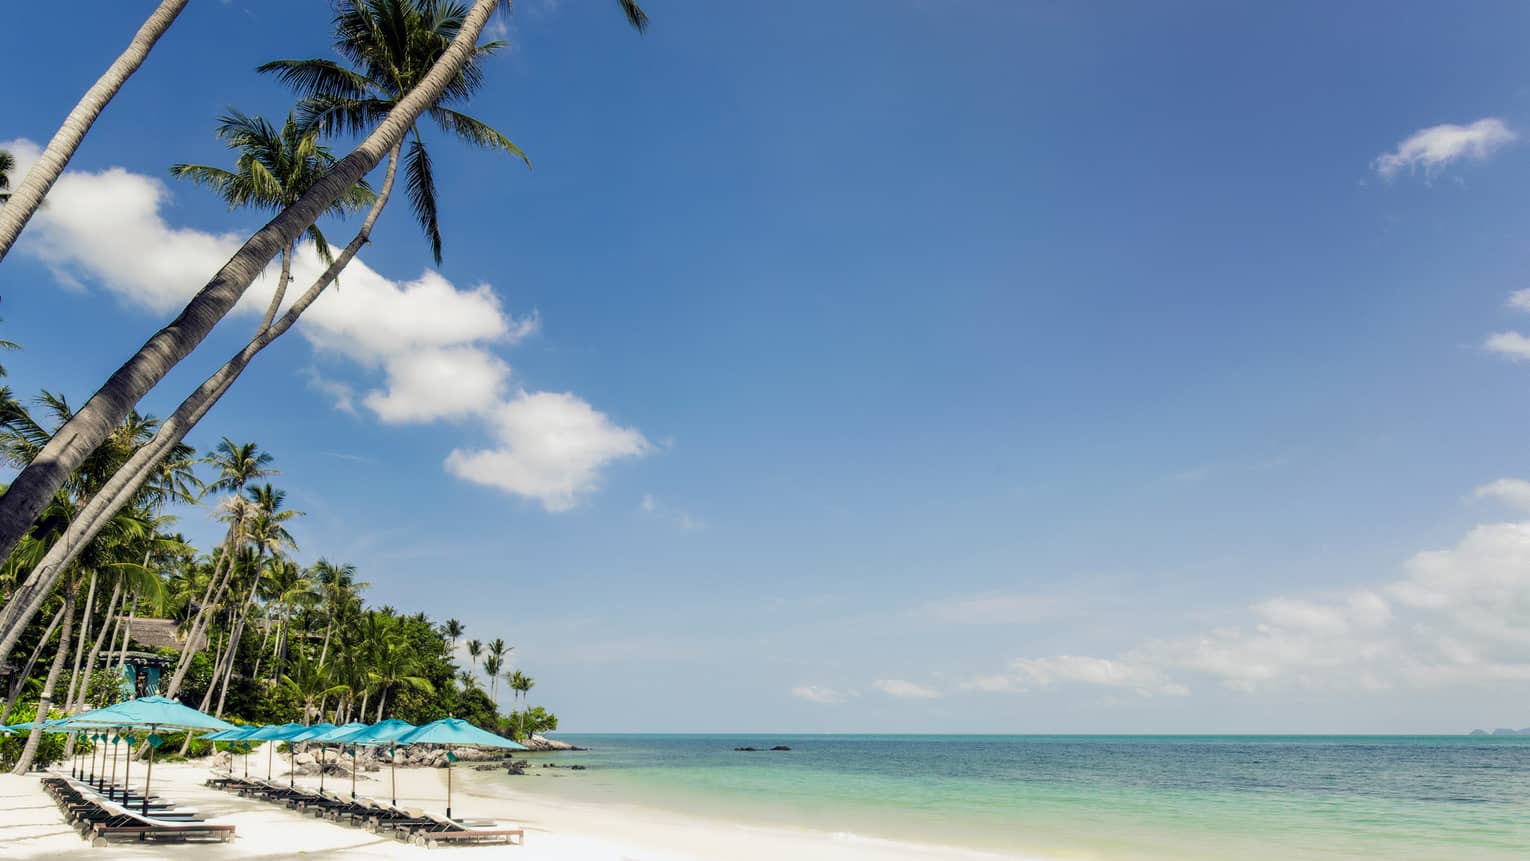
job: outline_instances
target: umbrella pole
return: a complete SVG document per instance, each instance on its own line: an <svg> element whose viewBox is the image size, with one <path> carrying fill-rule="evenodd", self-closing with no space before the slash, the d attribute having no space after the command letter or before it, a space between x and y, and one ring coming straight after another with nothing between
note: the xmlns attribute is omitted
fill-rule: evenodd
<svg viewBox="0 0 1530 861"><path fill-rule="evenodd" d="M152 775L152 766L154 761L156 748L151 739L149 746L149 755L147 769L145 779L145 787L142 805L142 814L147 817L148 811L150 792L150 783ZM151 725L149 729L151 738L157 733L157 726Z"/></svg>
<svg viewBox="0 0 1530 861"><path fill-rule="evenodd" d="M319 746L320 751L319 756L319 771L320 775L319 790L322 794L324 787L324 778L326 761L327 745L321 742Z"/></svg>
<svg viewBox="0 0 1530 861"><path fill-rule="evenodd" d="M396 745L390 747L390 761L392 806L397 806L396 773Z"/></svg>
<svg viewBox="0 0 1530 861"><path fill-rule="evenodd" d="M350 753L352 769L352 775L351 798L354 803L356 796L356 782L357 760L357 753L358 747L353 744Z"/></svg>
<svg viewBox="0 0 1530 861"><path fill-rule="evenodd" d="M107 792L109 801L111 799L115 786L115 775L116 771L118 738L112 739L112 753L111 780Z"/></svg>
<svg viewBox="0 0 1530 861"><path fill-rule="evenodd" d="M128 788L130 785L130 772L133 741L127 738L127 744L124 762L124 782L122 786L123 803L128 802Z"/></svg>
<svg viewBox="0 0 1530 861"><path fill-rule="evenodd" d="M273 771L273 766L274 748L277 743L273 740L267 742L268 746L268 781L271 779Z"/></svg>
<svg viewBox="0 0 1530 861"><path fill-rule="evenodd" d="M448 795L446 811L446 818L451 820L452 783L452 768L451 749L448 745L447 752L447 763L448 777L447 781L448 789Z"/></svg>
<svg viewBox="0 0 1530 861"><path fill-rule="evenodd" d="M249 776L249 757L252 747L247 741L242 743L244 756L244 778L247 780Z"/></svg>

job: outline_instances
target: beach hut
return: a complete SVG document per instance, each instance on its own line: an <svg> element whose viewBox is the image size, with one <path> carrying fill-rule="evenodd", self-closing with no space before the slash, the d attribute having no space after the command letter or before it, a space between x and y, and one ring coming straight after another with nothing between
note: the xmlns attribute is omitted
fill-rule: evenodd
<svg viewBox="0 0 1530 861"><path fill-rule="evenodd" d="M446 718L420 726L396 739L398 744L413 744L420 743L439 744L447 747L447 795L446 818L451 819L452 779L452 764L455 760L453 747L476 747L526 750L524 746L511 740L479 728L461 719Z"/></svg>

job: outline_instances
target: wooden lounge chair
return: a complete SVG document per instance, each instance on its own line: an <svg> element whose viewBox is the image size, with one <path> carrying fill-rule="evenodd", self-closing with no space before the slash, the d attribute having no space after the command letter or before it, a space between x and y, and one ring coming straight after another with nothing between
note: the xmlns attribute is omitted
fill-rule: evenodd
<svg viewBox="0 0 1530 861"><path fill-rule="evenodd" d="M409 841L415 845L433 848L442 844L503 844L524 845L524 829L500 827L495 822L480 820L454 820L439 816L427 814L434 824L413 830Z"/></svg>
<svg viewBox="0 0 1530 861"><path fill-rule="evenodd" d="M50 794L55 794L72 825L95 846L104 846L115 841L128 840L139 842L225 842L234 838L235 826L211 823L195 818L166 818L162 816L146 816L103 798L90 798L71 785L50 787Z"/></svg>

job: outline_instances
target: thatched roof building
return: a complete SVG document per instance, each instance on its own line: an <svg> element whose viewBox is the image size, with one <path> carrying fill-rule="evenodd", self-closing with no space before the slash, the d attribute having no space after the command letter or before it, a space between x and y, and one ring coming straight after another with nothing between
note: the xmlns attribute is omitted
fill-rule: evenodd
<svg viewBox="0 0 1530 861"><path fill-rule="evenodd" d="M130 622L129 635L131 641L150 648L166 648L179 652L187 646L175 620L149 617L133 617ZM199 649L205 642L205 635L196 646Z"/></svg>

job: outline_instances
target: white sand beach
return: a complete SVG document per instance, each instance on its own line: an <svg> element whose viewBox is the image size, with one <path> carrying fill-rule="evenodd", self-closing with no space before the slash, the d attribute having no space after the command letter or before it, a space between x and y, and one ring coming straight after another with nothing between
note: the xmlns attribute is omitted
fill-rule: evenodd
<svg viewBox="0 0 1530 861"><path fill-rule="evenodd" d="M782 859L842 859L846 861L950 861L1000 857L958 849L918 846L816 832L734 825L631 806L576 803L540 798L510 786L488 785L482 780L456 779L452 813L463 818L491 818L526 829L525 845L424 849L291 811L280 806L204 787L209 770L193 763L155 766L153 791L237 829L237 840L228 844L139 847L119 845L94 849L65 824L53 802L42 792L37 776L0 775L0 858L33 861L92 858L177 859L276 859L296 857L350 859L421 858L439 854L549 861L775 861ZM410 769L398 771L399 804L438 810L444 808L446 774L440 769ZM359 785L359 794L387 795L387 771ZM252 759L251 773L264 773L264 757L257 753ZM326 788L348 788L348 781L326 778ZM317 785L317 778L298 777L299 784ZM285 779L286 769L278 763L275 773Z"/></svg>

